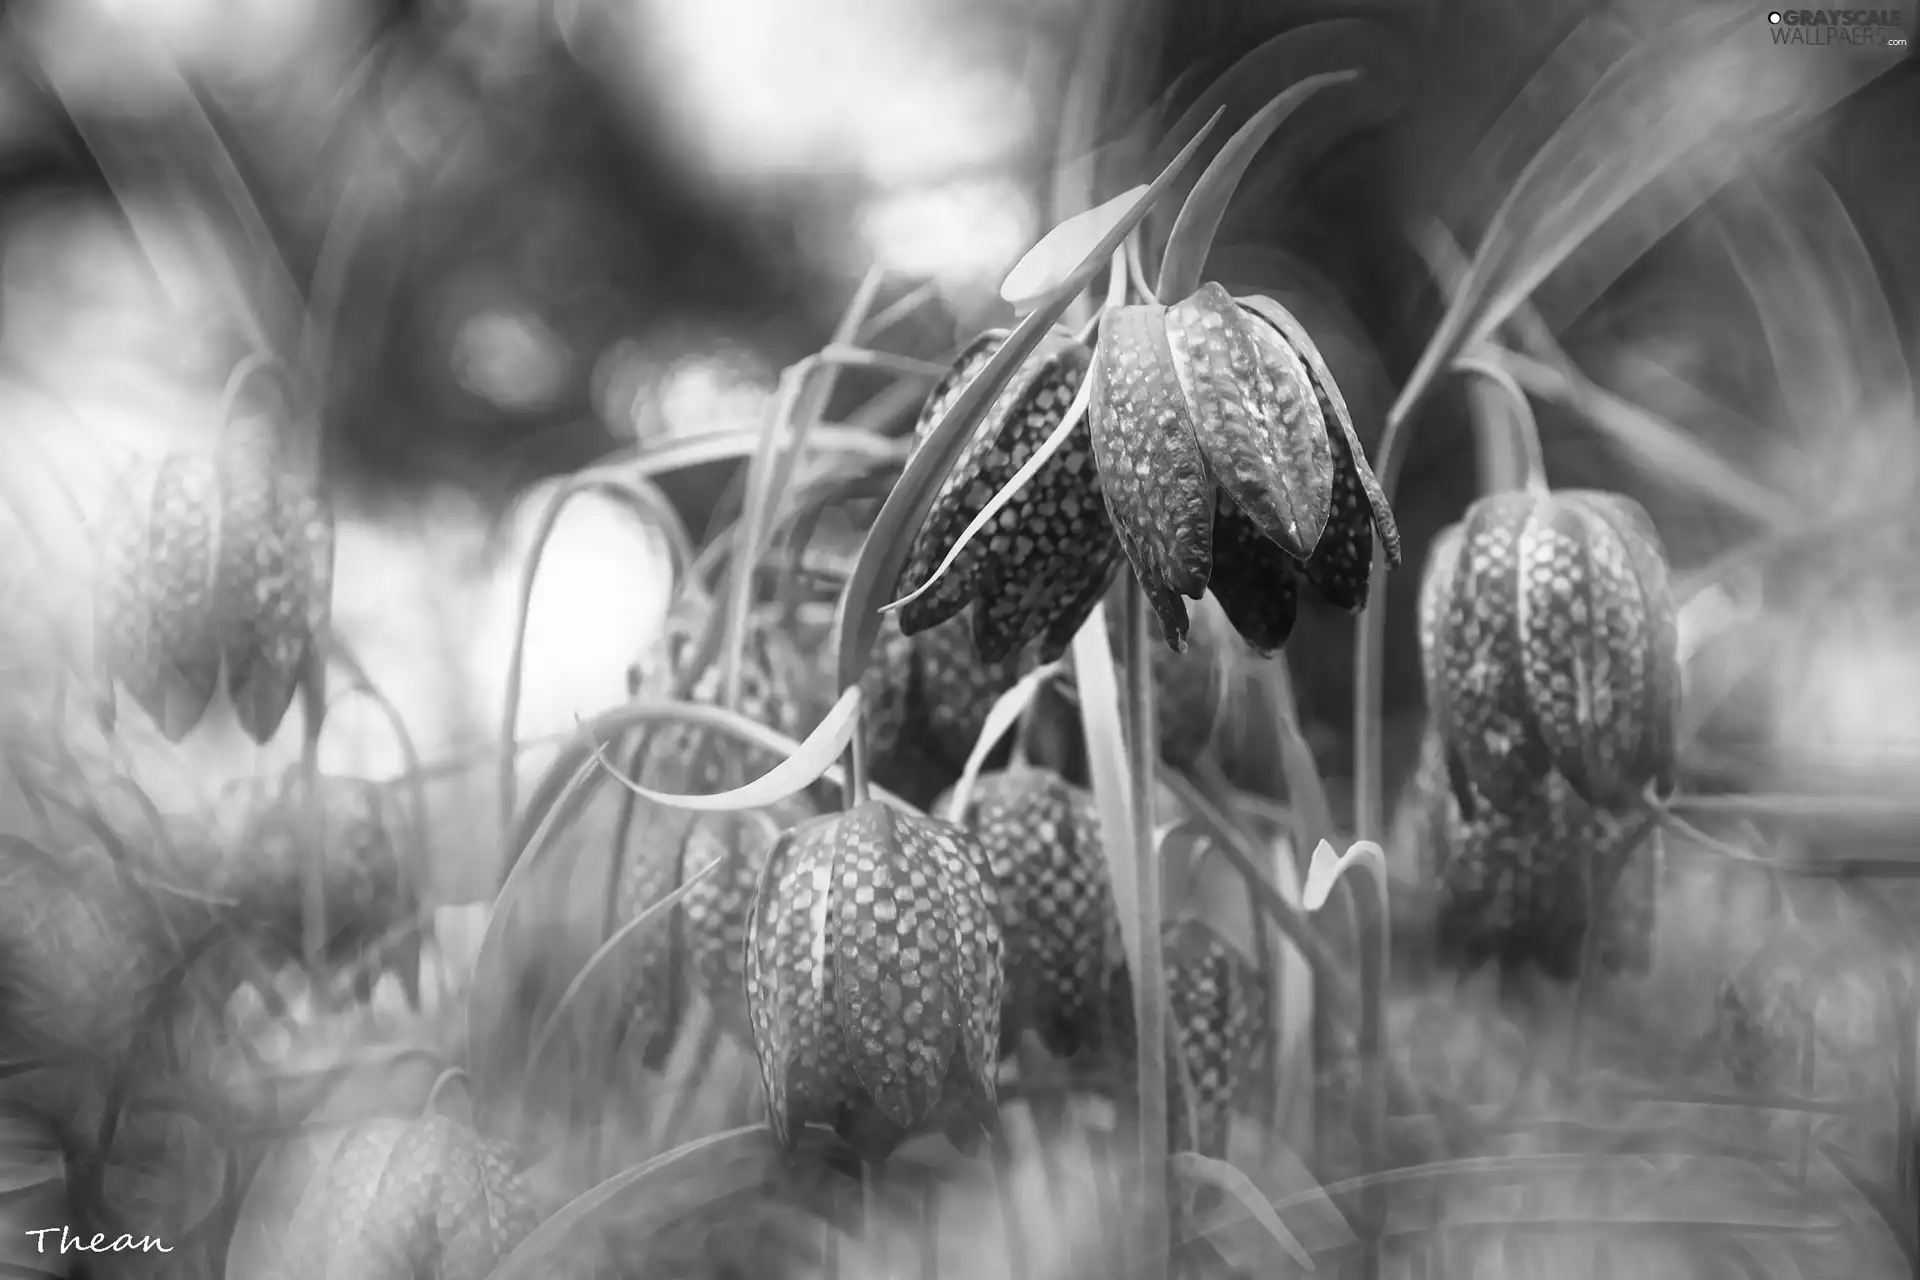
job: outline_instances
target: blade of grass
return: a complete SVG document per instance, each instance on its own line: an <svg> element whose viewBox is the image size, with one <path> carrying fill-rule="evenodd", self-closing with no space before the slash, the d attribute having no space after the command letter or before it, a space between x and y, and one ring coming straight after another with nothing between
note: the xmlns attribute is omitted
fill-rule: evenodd
<svg viewBox="0 0 1920 1280"><path fill-rule="evenodd" d="M1159 1188L1158 1203L1149 1200L1142 1206L1148 1217L1159 1219L1159 1252L1154 1254L1155 1222L1138 1223L1132 1253L1143 1265L1165 1267L1168 1251L1165 1233L1164 1148L1167 1136L1164 983L1159 920L1146 914L1158 907L1157 868L1141 865L1142 836L1151 837L1151 828L1140 830L1133 798L1138 790L1152 790L1151 781L1134 778L1124 728L1120 687L1103 606L1094 611L1071 645L1090 774L1133 992L1137 1042L1135 1079L1143 1160L1157 1143L1160 1168L1143 1167L1150 1197Z"/></svg>
<svg viewBox="0 0 1920 1280"><path fill-rule="evenodd" d="M1316 74L1356 69L1372 71L1381 69L1393 36L1387 28L1371 20L1343 17L1310 22L1279 34L1244 55L1208 86L1165 133L1156 148L1156 158L1163 157L1196 139L1201 122L1216 117L1228 125L1253 117L1273 95L1275 85L1292 85ZM1172 220L1157 215L1150 224L1147 238L1155 247L1167 244Z"/></svg>
<svg viewBox="0 0 1920 1280"><path fill-rule="evenodd" d="M591 955L566 988L536 1035L528 1061L527 1078L532 1079L554 1037L591 979L617 955L624 946L635 940L656 921L666 916L696 887L723 865L724 859L717 858L684 879L676 888L648 906L619 928Z"/></svg>
<svg viewBox="0 0 1920 1280"><path fill-rule="evenodd" d="M535 529L518 584L514 636L503 699L498 768L499 816L502 838L511 841L517 804L517 725L523 685L526 645L537 574L547 545L569 502L583 494L597 493L624 503L646 522L653 507L647 499L638 496L630 483L601 472L591 471L567 480L553 496Z"/></svg>
<svg viewBox="0 0 1920 1280"><path fill-rule="evenodd" d="M549 1280L573 1243L586 1238L604 1222L610 1228L617 1219L623 1248L637 1252L671 1226L709 1212L727 1198L773 1183L784 1161L770 1129L756 1124L693 1141L614 1176L583 1192L550 1216L497 1265L488 1280ZM835 1149L832 1136L811 1128L800 1135L803 1156L819 1157Z"/></svg>
<svg viewBox="0 0 1920 1280"><path fill-rule="evenodd" d="M768 533L805 443L805 434L831 400L842 361L814 357L785 371L747 471L744 509L730 570L730 590L721 653L722 705L735 711L740 708L742 664L753 599L753 575L765 545ZM868 269L830 338L829 351L848 347L856 339L884 280L884 271L876 265Z"/></svg>
<svg viewBox="0 0 1920 1280"><path fill-rule="evenodd" d="M854 737L863 694L858 686L847 689L805 742L797 745L771 771L743 786L712 795L685 795L653 790L621 774L594 735L584 735L595 761L620 784L644 799L667 807L700 812L725 812L763 808L787 799L826 775ZM720 729L755 745L791 741L738 713L696 703L667 703L629 708L640 722L679 723Z"/></svg>
<svg viewBox="0 0 1920 1280"><path fill-rule="evenodd" d="M1300 1242L1285 1226L1271 1205L1246 1174L1229 1163L1192 1152L1181 1152L1171 1157L1175 1175L1220 1191L1242 1206L1281 1248L1308 1272L1316 1270L1312 1259Z"/></svg>

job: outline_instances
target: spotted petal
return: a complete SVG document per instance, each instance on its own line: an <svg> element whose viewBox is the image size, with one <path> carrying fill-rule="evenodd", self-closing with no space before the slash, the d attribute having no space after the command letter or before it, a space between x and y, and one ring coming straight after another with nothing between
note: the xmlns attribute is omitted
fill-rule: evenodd
<svg viewBox="0 0 1920 1280"><path fill-rule="evenodd" d="M746 969L750 1023L768 1104L769 1119L782 1145L791 1148L805 1122L830 1119L839 1097L843 1056L831 1001L832 925L831 901L835 876L835 818L823 818L802 824L783 835L770 852L749 918Z"/></svg>
<svg viewBox="0 0 1920 1280"><path fill-rule="evenodd" d="M1289 346L1301 356L1323 398L1323 409L1330 431L1337 425L1338 438L1354 465L1354 477L1364 495L1375 533L1381 540L1387 567L1398 567L1403 556L1397 525L1384 491L1368 463L1365 449L1354 427L1350 411L1331 372L1307 331L1290 312L1270 298L1257 295L1238 299L1241 305L1274 327Z"/></svg>
<svg viewBox="0 0 1920 1280"><path fill-rule="evenodd" d="M295 491L283 477L274 450L262 444L245 443L230 447L222 461L223 510L217 591L224 627L228 692L241 725L257 743L270 739L284 718L305 668L313 636L315 576L319 566L308 534L313 513L289 500Z"/></svg>
<svg viewBox="0 0 1920 1280"><path fill-rule="evenodd" d="M884 1116L905 1131L934 1110L955 1049L964 1006L959 974L947 964L958 948L941 869L926 854L938 837L917 838L917 826L903 830L890 809L871 801L838 818L836 881L833 886L835 1007L851 1053L854 1072Z"/></svg>
<svg viewBox="0 0 1920 1280"><path fill-rule="evenodd" d="M1431 543L1420 586L1418 613L1418 631L1424 686L1429 709L1437 722L1443 719L1439 702L1448 695L1448 687L1440 668L1444 647L1443 638L1462 546L1462 526L1456 523L1441 530Z"/></svg>
<svg viewBox="0 0 1920 1280"><path fill-rule="evenodd" d="M1015 374L979 422L938 491L897 580L896 592L907 596L927 582L974 519L1061 420L1086 369L1087 353L1065 334L1050 334ZM1029 531L1030 506L1048 473L1073 456L1071 443L983 532L964 547L956 561L926 595L918 597L900 611L902 628L909 636L951 618L975 598L991 603L1005 600L1001 582L1019 579L1011 560L1033 552L1030 535L1024 548L1013 541ZM1005 331L992 331L968 347L929 400L921 425L929 428L1007 340Z"/></svg>
<svg viewBox="0 0 1920 1280"><path fill-rule="evenodd" d="M1320 401L1305 363L1271 326L1237 306L1221 285L1210 283L1166 312L1166 329L1174 367L1191 413L1195 437L1215 482L1259 530L1299 560L1306 561L1319 544L1327 524L1334 483L1334 462Z"/></svg>
<svg viewBox="0 0 1920 1280"><path fill-rule="evenodd" d="M1501 809L1510 809L1549 769L1548 753L1535 728L1524 675L1518 582L1522 561L1521 535L1537 500L1525 493L1506 493L1479 500L1463 522L1462 546L1441 638L1437 668L1449 691L1436 710L1440 731L1448 744L1457 797L1465 813L1472 817L1479 796Z"/></svg>
<svg viewBox="0 0 1920 1280"><path fill-rule="evenodd" d="M218 687L221 661L220 624L214 606L217 531L220 517L219 473L211 455L180 451L163 459L154 482L147 566L155 636L162 664L158 704L147 708L166 738L179 743L198 724Z"/></svg>
<svg viewBox="0 0 1920 1280"><path fill-rule="evenodd" d="M1676 752L1675 736L1682 693L1682 669L1679 656L1678 616L1669 564L1660 538L1644 507L1623 495L1583 489L1562 494L1562 499L1598 514L1623 545L1641 595L1641 615L1644 619L1644 684L1638 700L1643 731L1632 767L1637 780L1653 780L1664 788L1671 788Z"/></svg>
<svg viewBox="0 0 1920 1280"><path fill-rule="evenodd" d="M1520 622L1527 694L1538 732L1556 769L1588 803L1630 803L1636 788L1632 773L1642 738L1641 696L1645 683L1644 606L1625 545L1605 523L1579 504L1557 499L1541 502L1523 527L1520 540Z"/></svg>
<svg viewBox="0 0 1920 1280"><path fill-rule="evenodd" d="M1175 370L1162 307L1148 305L1113 308L1102 315L1090 405L1093 450L1109 512L1121 543L1174 648L1184 645L1188 617L1179 596L1199 599L1207 586L1212 560L1213 488Z"/></svg>
<svg viewBox="0 0 1920 1280"><path fill-rule="evenodd" d="M122 475L101 512L95 590L95 659L103 686L101 710L107 728L112 728L115 684L123 686L137 705L150 711L161 704L161 652L155 632L148 571L150 516L153 488L150 470L137 466Z"/></svg>

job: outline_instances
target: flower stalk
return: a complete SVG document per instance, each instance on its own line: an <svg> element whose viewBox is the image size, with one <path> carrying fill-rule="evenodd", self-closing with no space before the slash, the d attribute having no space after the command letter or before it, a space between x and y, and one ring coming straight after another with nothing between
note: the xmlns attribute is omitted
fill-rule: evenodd
<svg viewBox="0 0 1920 1280"><path fill-rule="evenodd" d="M1140 923L1139 961L1132 985L1137 1041L1136 1071L1140 1173L1145 1198L1139 1256L1161 1271L1170 1263L1166 1054L1148 1048L1167 1044L1165 975L1161 926L1160 876L1154 831L1158 732L1152 664L1156 643L1146 590L1136 581L1124 593L1128 749L1134 836L1135 908Z"/></svg>
<svg viewBox="0 0 1920 1280"><path fill-rule="evenodd" d="M1378 844L1364 840L1353 843L1344 855L1334 856L1331 845L1323 839L1313 853L1302 895L1305 910L1316 913L1325 903L1339 878L1352 866L1362 865L1374 883L1372 937L1361 944L1360 1022L1357 1040L1361 1079L1358 1138L1369 1169L1385 1169L1386 1092L1383 1068L1385 1032L1384 993L1389 973L1391 950L1388 878L1384 852ZM1380 1272L1379 1235L1385 1224L1384 1184L1376 1180L1365 1187L1362 1212L1362 1275L1365 1280L1378 1280Z"/></svg>

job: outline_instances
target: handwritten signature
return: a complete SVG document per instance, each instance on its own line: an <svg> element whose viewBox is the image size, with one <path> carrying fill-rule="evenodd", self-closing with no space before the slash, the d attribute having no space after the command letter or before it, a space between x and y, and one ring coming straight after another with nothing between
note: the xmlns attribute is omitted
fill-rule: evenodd
<svg viewBox="0 0 1920 1280"><path fill-rule="evenodd" d="M36 1239L37 1252L43 1254L49 1251L47 1237L57 1232L59 1236L58 1253L65 1254L70 1252L95 1253L152 1252L173 1252L172 1248L153 1236L135 1237L129 1234L110 1237L103 1233L96 1233L89 1239L75 1235L65 1226L26 1231L25 1235Z"/></svg>

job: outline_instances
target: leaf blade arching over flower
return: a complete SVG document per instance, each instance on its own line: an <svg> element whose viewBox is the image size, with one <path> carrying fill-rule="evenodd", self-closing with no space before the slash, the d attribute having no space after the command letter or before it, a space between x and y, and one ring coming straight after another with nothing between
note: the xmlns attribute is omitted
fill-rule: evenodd
<svg viewBox="0 0 1920 1280"><path fill-rule="evenodd" d="M911 636L939 625L970 606L975 644L985 661L999 661L1038 638L1043 662L1054 660L1090 609L1096 589L1110 579L1121 554L1101 491L1086 414L1090 352L1064 332L1054 332L1031 354L981 421L934 500L898 582L900 627ZM996 330L968 348L960 363L982 363L1005 340Z"/></svg>

